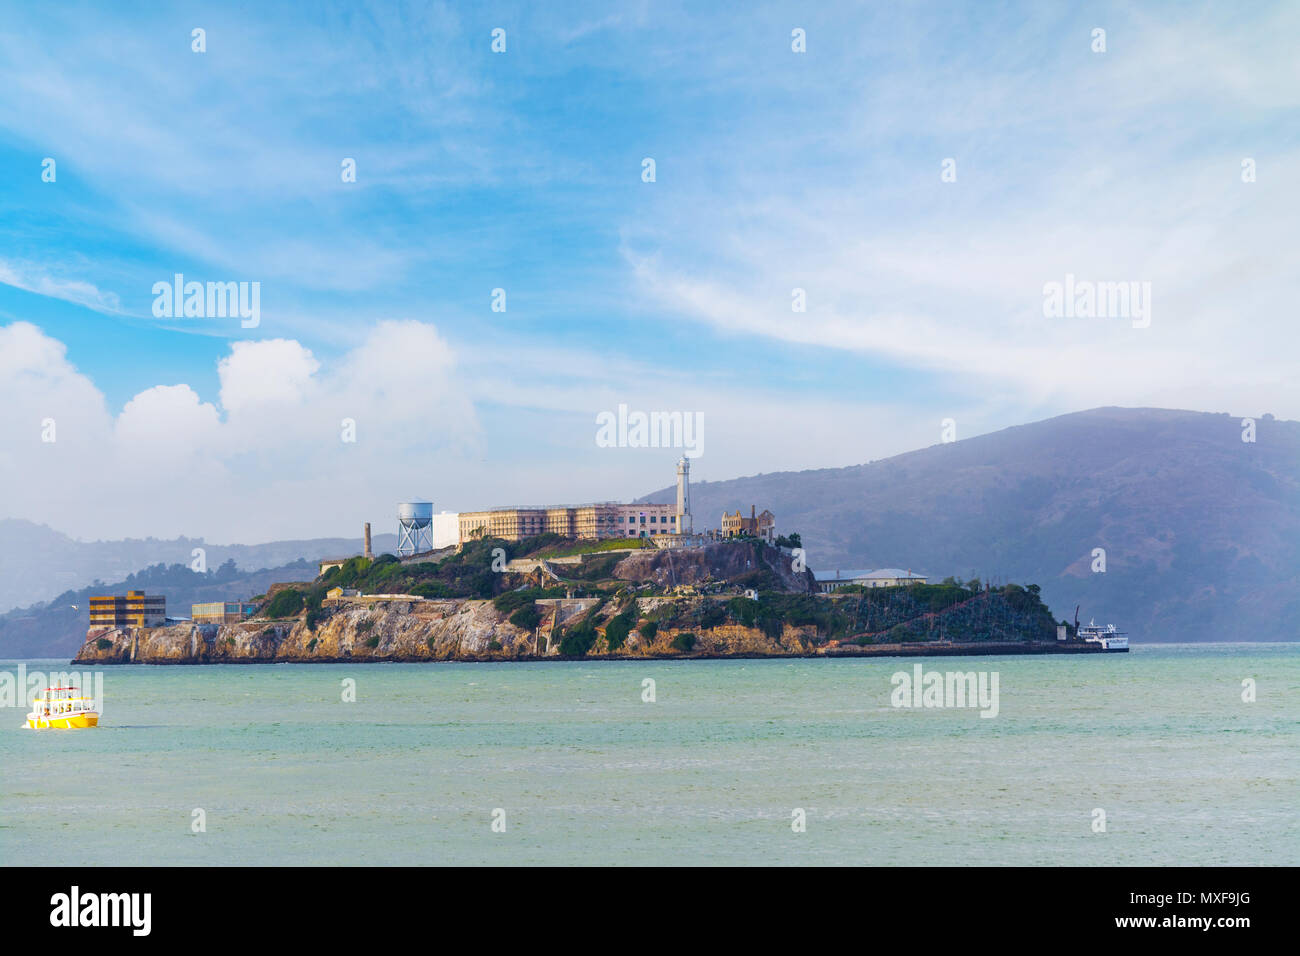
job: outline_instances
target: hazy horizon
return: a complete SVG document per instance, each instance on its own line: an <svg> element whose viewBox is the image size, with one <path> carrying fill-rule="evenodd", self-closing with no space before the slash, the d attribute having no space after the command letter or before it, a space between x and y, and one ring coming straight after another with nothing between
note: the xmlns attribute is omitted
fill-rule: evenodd
<svg viewBox="0 0 1300 956"><path fill-rule="evenodd" d="M175 540L179 538L202 539L209 545L228 547L254 547L294 540L361 539L360 530L340 528L331 532L326 528L314 534L266 538L257 540L221 540L200 535L178 534L163 538L157 535L130 535L119 538L82 538L47 521L34 521L14 515L0 517L0 521L17 519L48 528L78 543L87 544L132 540ZM390 505L387 512L368 519L372 526L372 532L376 539L385 536L396 538L396 506L398 502L394 501ZM745 475L732 475L710 479L692 479L692 485L743 480L776 474L793 473L822 469L787 467ZM625 502L632 502L657 492L653 489L625 495L592 500L615 500ZM506 506L502 501L493 504L461 508L435 506L435 513L442 510L451 511L474 510L481 507ZM1226 415L1228 412L1200 412L1189 409L1159 409L1160 411ZM529 502L520 501L513 503L522 506L538 506L560 503L543 501ZM874 459L833 467L853 467L870 464L885 459ZM997 429L980 434L967 436L962 440L973 439L995 434L1006 429ZM900 451L897 455L903 455L930 447L941 442L933 442L929 445ZM1051 418L1059 418L1067 415L1085 413L1097 409L1083 409L1076 412L1068 412ZM708 516L700 515L704 526L711 527ZM1009 426L1034 424L1038 422L1024 422ZM385 522L392 523L394 530L389 531ZM897 457L891 455L884 458Z"/></svg>

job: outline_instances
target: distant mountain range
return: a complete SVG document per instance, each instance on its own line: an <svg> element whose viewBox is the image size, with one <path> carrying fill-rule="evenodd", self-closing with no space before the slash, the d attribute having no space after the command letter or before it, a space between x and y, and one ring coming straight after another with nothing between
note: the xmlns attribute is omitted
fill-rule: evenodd
<svg viewBox="0 0 1300 956"><path fill-rule="evenodd" d="M1228 415L1154 409L1098 408L846 468L776 473L691 486L696 529L719 526L722 511L773 510L779 533L799 532L813 570L897 567L927 574L933 582L948 576L1036 583L1057 618L1071 618L1078 603L1083 621L1114 622L1135 641L1300 640L1300 423L1263 417L1255 423L1255 442L1242 442L1242 420ZM276 542L259 545L208 545L200 539L79 542L41 525L0 519L0 610L23 606L0 616L0 657L66 656L75 652L85 634L86 598L93 591L122 592L129 586L167 594L169 613L187 617L192 602L251 597L276 581L312 579L318 558L359 553L360 537ZM195 547L206 548L207 575L187 570ZM375 552L395 550L395 534L375 535ZM1094 548L1105 549L1105 573L1093 573ZM671 486L641 500L674 501Z"/></svg>
<svg viewBox="0 0 1300 956"><path fill-rule="evenodd" d="M255 545L215 545L198 538L157 539L153 538L87 542L78 541L46 526L19 519L0 519L0 612L47 601L64 592L78 590L97 581L118 583L133 573L157 564L191 564L194 548L203 548L208 569L214 570L230 559L242 570L279 567L303 559L309 560L360 553L362 546L361 538L325 538L274 542ZM372 537L372 546L379 552L396 548L396 534L379 534Z"/></svg>
<svg viewBox="0 0 1300 956"><path fill-rule="evenodd" d="M1057 618L1072 618L1077 603L1082 621L1114 622L1135 641L1300 640L1300 423L1264 417L1255 423L1255 442L1244 442L1242 419L1224 414L1110 407L1075 413L847 468L775 473L691 486L695 529L718 527L722 511L773 510L779 533L799 532L812 569L896 567L928 574L933 582L948 576L1037 583ZM1095 548L1105 551L1105 573L1093 573ZM671 486L640 500L674 501Z"/></svg>

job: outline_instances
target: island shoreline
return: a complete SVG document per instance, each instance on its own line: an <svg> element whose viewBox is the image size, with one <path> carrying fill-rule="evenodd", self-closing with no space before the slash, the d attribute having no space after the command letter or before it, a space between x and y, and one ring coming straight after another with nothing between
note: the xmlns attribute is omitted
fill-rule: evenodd
<svg viewBox="0 0 1300 956"><path fill-rule="evenodd" d="M713 660L846 659L873 658L954 657L1063 654L1103 654L1124 652L1109 652L1096 645L1079 642L1056 644L1045 642L1005 643L998 642L924 645L862 645L785 653L683 654L590 654L582 656L538 655L503 656L497 655L466 655L442 658L400 655L396 656L295 656L258 658L125 660L76 657L69 663L75 665L98 665L201 666L217 664L255 665L272 664L494 663L615 662Z"/></svg>

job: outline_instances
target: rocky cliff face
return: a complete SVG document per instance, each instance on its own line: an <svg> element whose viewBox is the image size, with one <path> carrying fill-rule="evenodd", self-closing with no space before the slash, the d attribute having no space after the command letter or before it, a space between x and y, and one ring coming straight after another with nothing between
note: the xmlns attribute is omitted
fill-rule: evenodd
<svg viewBox="0 0 1300 956"><path fill-rule="evenodd" d="M802 593L810 592L814 582L810 571L795 572L791 556L780 549L762 546L752 541L722 541L702 547L678 550L642 550L632 552L615 567L614 576L622 580L637 582L652 582L659 586L696 585L716 581L741 582L747 577L774 576L776 580L768 583L780 590Z"/></svg>
<svg viewBox="0 0 1300 956"><path fill-rule="evenodd" d="M126 628L92 631L75 659L77 663L137 663L172 664L273 662L501 660L558 657L559 638L550 636L548 612L537 634L515 627L489 601L450 600L350 605L328 612L310 631L303 620L274 622L252 621L222 626L182 624L157 628ZM691 631L697 640L689 655L672 646L679 629L662 628L649 641L635 629L611 656L626 657L686 656L797 655L815 652L815 629L787 627L779 638L769 638L756 628L729 625ZM570 621L595 612L589 599L584 607L569 608ZM590 653L600 655L610 653L602 637ZM641 610L650 611L656 599L644 599ZM602 633L605 619L594 621Z"/></svg>

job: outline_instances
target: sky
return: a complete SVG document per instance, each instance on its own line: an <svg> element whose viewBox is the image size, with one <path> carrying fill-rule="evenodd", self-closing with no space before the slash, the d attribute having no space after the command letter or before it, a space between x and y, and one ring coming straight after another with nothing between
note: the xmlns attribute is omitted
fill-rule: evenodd
<svg viewBox="0 0 1300 956"><path fill-rule="evenodd" d="M1300 418L1295 305L1300 291L1300 63L1297 4L914 4L426 3L25 4L0 0L0 516L39 521L79 539L188 535L226 544L395 530L397 501L431 499L436 510L629 499L671 484L680 448L609 447L597 437L602 412L679 412L701 425L690 472L695 481L857 464L940 442L946 419L958 439L1099 405L1128 405ZM159 314L159 285L183 281L258 283L257 325L220 315ZM1051 313L1048 288L1121 282L1135 297L1100 314Z"/></svg>

